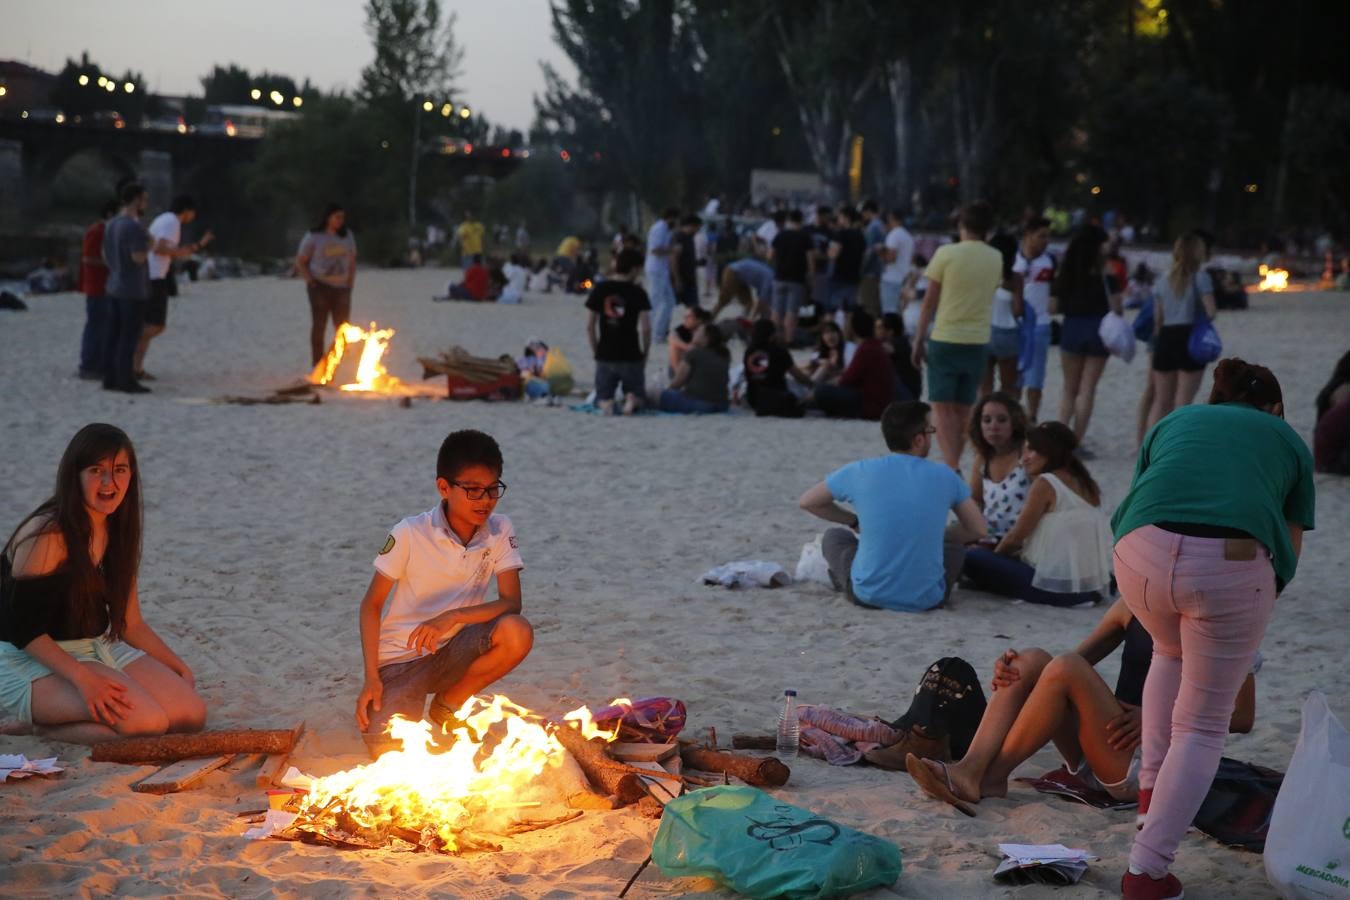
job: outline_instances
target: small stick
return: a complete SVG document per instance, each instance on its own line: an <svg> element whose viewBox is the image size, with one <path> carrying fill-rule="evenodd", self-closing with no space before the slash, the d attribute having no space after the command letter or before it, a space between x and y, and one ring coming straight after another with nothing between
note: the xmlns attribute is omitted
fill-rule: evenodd
<svg viewBox="0 0 1350 900"><path fill-rule="evenodd" d="M625 897L629 890L653 860L653 856L649 854L629 880L618 896L621 900Z"/></svg>

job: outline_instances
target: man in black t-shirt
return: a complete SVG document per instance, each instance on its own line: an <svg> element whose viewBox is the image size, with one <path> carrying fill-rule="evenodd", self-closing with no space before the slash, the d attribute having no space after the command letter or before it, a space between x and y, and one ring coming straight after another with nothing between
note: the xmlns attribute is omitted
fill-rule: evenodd
<svg viewBox="0 0 1350 900"><path fill-rule="evenodd" d="M644 263L641 253L631 249L620 252L615 263L615 276L594 286L585 303L588 313L587 336L596 361L595 390L597 404L607 413L612 413L615 390L621 386L625 396L623 411L625 415L635 413L645 400L645 364L651 344L652 330L650 319L651 303L645 290L633 282Z"/></svg>
<svg viewBox="0 0 1350 900"><path fill-rule="evenodd" d="M810 385L810 378L798 368L790 352L777 340L773 322L761 319L755 322L751 338L744 357L744 369L746 381L746 400L758 416L771 416L797 418L803 416L803 407L788 387L786 379L789 375L801 385Z"/></svg>
<svg viewBox="0 0 1350 900"><path fill-rule="evenodd" d="M697 275L698 260L694 237L703 222L697 215L687 215L681 220L679 228L674 237L675 252L672 258L672 280L675 291L677 302L691 308L699 306Z"/></svg>
<svg viewBox="0 0 1350 900"><path fill-rule="evenodd" d="M774 282L771 309L771 318L779 333L785 336L785 342L790 344L796 332L799 311L805 299L807 284L813 272L813 239L803 228L803 217L799 209L788 212L784 228L775 236L770 249L770 257L774 266Z"/></svg>
<svg viewBox="0 0 1350 900"><path fill-rule="evenodd" d="M831 263L829 291L825 303L826 310L834 314L840 324L857 306L863 260L866 249L866 239L861 228L862 216L855 208L845 207L840 210L837 219L838 230L833 234L828 252Z"/></svg>

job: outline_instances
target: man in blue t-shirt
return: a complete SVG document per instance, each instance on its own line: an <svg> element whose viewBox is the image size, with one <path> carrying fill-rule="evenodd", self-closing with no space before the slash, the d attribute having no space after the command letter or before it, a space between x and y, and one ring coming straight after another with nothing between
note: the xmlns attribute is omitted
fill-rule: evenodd
<svg viewBox="0 0 1350 900"><path fill-rule="evenodd" d="M986 535L985 519L962 479L950 467L926 460L936 430L929 421L930 407L923 402L902 402L889 404L881 418L882 433L890 455L857 461L836 470L801 496L800 507L821 518L849 527L827 529L821 546L833 582L852 602L866 607L911 611L929 610L945 601L960 570L965 548L961 544L943 542L948 511L954 511L960 524L977 539ZM837 505L849 502L855 512Z"/></svg>

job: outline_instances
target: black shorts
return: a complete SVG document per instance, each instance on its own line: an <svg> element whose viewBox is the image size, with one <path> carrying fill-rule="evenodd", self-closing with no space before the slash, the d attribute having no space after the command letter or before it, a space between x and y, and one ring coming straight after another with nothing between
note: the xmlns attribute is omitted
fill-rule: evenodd
<svg viewBox="0 0 1350 900"><path fill-rule="evenodd" d="M145 307L144 324L162 327L166 327L168 299L170 295L170 284L169 279L150 279L150 296Z"/></svg>
<svg viewBox="0 0 1350 900"><path fill-rule="evenodd" d="M1196 362L1189 354L1188 345L1192 326L1188 324L1163 326L1156 340L1152 361L1152 369L1161 372L1171 372L1175 371L1198 372L1204 370L1205 364Z"/></svg>

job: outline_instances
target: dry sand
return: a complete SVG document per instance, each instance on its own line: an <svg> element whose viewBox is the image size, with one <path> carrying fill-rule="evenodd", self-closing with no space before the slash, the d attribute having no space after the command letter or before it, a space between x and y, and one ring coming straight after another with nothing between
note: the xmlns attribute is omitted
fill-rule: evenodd
<svg viewBox="0 0 1350 900"><path fill-rule="evenodd" d="M418 401L408 410L385 398L334 395L318 406L225 406L210 401L225 394L264 394L306 371L308 310L297 282L260 279L187 286L149 357L155 393L139 398L108 394L73 377L84 303L76 294L33 299L28 313L0 313L0 523L6 532L49 493L58 456L77 426L102 419L125 427L136 443L144 476L146 536L140 583L145 615L195 670L214 726L280 726L305 718L309 730L293 761L322 774L363 761L351 711L361 678L355 612L374 557L394 521L434 504L434 455L447 431L472 426L494 433L504 449L509 492L499 508L514 520L525 561L525 610L537 629L535 650L499 687L520 703L549 712L619 696L675 695L688 703L692 729L770 731L783 687L797 687L805 701L898 716L925 665L941 655L961 654L984 672L1008 645L1068 650L1095 624L1101 610L1054 611L958 590L952 609L919 615L862 611L818 586L734 593L695 584L703 569L737 558L773 559L789 567L822 524L796 509L798 494L839 464L883 451L876 424L722 416L624 421L526 405ZM251 770L219 771L196 790L160 798L129 791L149 770L88 762L86 750L30 737L0 737L0 752L59 756L70 767L62 778L0 785L0 893L17 896L87 894L245 896L455 895L468 897L613 895L647 854L656 825L629 812L598 814L511 842L504 853L456 858L341 852L289 843L245 841L233 811L260 805ZM1050 888L1003 889L991 881L999 841L1056 842L1087 847L1102 857L1075 896L1114 896L1133 832L1132 814L1102 812L1014 788L1007 800L984 801L972 820L921 796L906 776L800 760L783 798L893 840L903 850L904 872L893 892L908 897L1052 896ZM1301 697L1319 687L1350 723L1350 676L1345 665L1345 558L1338 535L1350 519L1350 483L1318 477L1318 527L1266 638L1255 731L1229 740L1227 754L1283 769L1297 739ZM584 384L591 378L580 299L534 294L520 307L428 302L450 273L428 270L361 273L354 317L396 327L389 370L415 379L415 357L459 342L481 354L514 353L533 335L565 348ZM1219 323L1228 351L1269 365L1283 378L1293 427L1310 437L1313 396L1347 342L1346 295L1257 296L1249 312L1225 315ZM1089 438L1109 506L1121 499L1131 474L1135 403L1147 371L1111 361ZM1269 897L1259 858L1190 835L1175 867L1193 897ZM707 883L665 879L652 867L633 896L708 890ZM1038 774L1058 764L1045 750L1019 774ZM1058 400L1058 365L1052 361L1047 409Z"/></svg>

